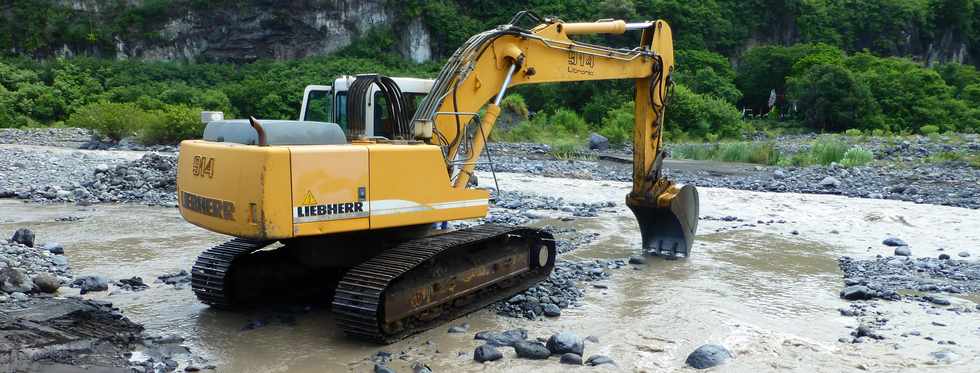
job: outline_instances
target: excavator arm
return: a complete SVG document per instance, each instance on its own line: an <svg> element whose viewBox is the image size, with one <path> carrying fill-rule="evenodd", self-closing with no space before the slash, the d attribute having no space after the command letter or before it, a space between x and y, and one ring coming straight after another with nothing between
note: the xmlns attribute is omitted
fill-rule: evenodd
<svg viewBox="0 0 980 373"><path fill-rule="evenodd" d="M662 126L674 62L672 37L669 25L663 21L629 23L619 20L609 20L587 23L565 23L559 20L547 20L528 30L515 26L519 17L530 14L522 12L509 24L475 35L454 53L436 79L431 92L419 106L412 123L415 136L443 148L447 167L454 189L466 187L501 109L499 105L508 88L523 84L622 79L633 79L635 83L634 168L633 186L625 201L636 216L640 226L645 251L656 254L687 256L692 245L698 217L698 196L695 188L670 182L660 173L664 154L662 147ZM569 36L591 34L621 34L630 30L642 31L641 46L631 49L621 49L575 42Z"/></svg>

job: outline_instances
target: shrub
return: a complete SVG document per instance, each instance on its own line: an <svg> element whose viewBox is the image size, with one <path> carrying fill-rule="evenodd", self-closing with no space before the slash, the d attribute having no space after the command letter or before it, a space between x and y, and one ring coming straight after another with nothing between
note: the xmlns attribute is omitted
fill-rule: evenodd
<svg viewBox="0 0 980 373"><path fill-rule="evenodd" d="M86 105L80 108L72 114L67 123L67 126L85 128L94 131L97 135L114 141L118 141L125 137L132 135L152 119L151 115L133 104L127 103L119 103L99 102Z"/></svg>
<svg viewBox="0 0 980 373"><path fill-rule="evenodd" d="M919 128L920 132L924 135L928 135L935 134L939 133L940 130L938 126L932 125L926 125Z"/></svg>
<svg viewBox="0 0 980 373"><path fill-rule="evenodd" d="M527 105L522 95L516 94L511 94L504 98L500 105L502 110L516 114L520 118L525 120L529 118L529 113Z"/></svg>
<svg viewBox="0 0 980 373"><path fill-rule="evenodd" d="M152 111L152 119L148 125L142 131L140 140L145 144L175 144L186 139L191 139L200 138L203 132L204 126L200 119L200 115L201 109L188 107L183 105L167 105L161 110Z"/></svg>
<svg viewBox="0 0 980 373"><path fill-rule="evenodd" d="M846 136L853 137L859 137L863 136L863 134L861 130L854 128L850 129L849 129L844 132Z"/></svg>
<svg viewBox="0 0 980 373"><path fill-rule="evenodd" d="M843 166L848 167L862 166L873 161L873 156L872 152L864 149L858 148L851 148L845 153L841 163Z"/></svg>
<svg viewBox="0 0 980 373"><path fill-rule="evenodd" d="M828 165L835 162L840 162L849 148L848 144L831 137L821 137L812 146L810 150L811 159L814 164Z"/></svg>
<svg viewBox="0 0 980 373"><path fill-rule="evenodd" d="M612 144L624 144L632 141L634 130L634 123L635 119L633 102L630 101L623 104L619 107L609 111L603 119L598 133L609 139Z"/></svg>

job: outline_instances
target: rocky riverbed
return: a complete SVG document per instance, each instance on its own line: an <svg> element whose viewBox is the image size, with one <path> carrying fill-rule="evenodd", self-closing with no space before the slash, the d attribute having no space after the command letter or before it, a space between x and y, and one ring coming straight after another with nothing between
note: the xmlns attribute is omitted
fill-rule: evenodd
<svg viewBox="0 0 980 373"><path fill-rule="evenodd" d="M0 240L0 274L13 280L0 296L0 313L21 309L55 309L50 302L90 314L126 319L108 333L129 341L91 350L116 357L106 360L42 360L45 364L89 365L150 371L216 366L221 370L336 370L453 371L508 370L563 371L566 363L595 365L608 370L668 370L727 362L732 372L820 366L826 371L938 365L952 371L965 371L980 358L980 336L965 331L978 321L976 277L980 219L976 211L928 204L977 208L967 194L976 189L976 172L968 166L923 163L922 167L936 167L936 173L917 178L915 167L905 175L878 164L860 168L816 167L794 169L708 162L669 162L668 169L675 178L703 186L700 235L691 259L674 261L636 256L639 236L624 201L631 165L616 160L629 154L593 155L593 160L555 160L541 144L494 144L500 191L495 191L490 216L479 221L453 222L455 228L486 222L535 225L555 233L560 254L555 272L545 281L524 292L450 324L381 349L354 344L331 332L334 320L323 308L303 305L238 313L217 312L197 303L181 275L202 249L226 239L183 223L173 207L175 153L118 146L96 151L82 132L67 130L0 131L0 178L0 220L0 228L17 243ZM914 162L946 149L923 138L907 146L883 142L873 152L884 162ZM24 226L38 232L32 247L12 233ZM490 172L479 173L481 187L496 186ZM769 190L781 184L785 193L756 193L735 190ZM899 185L916 188L915 193L888 190ZM888 246L884 238L903 238L898 246ZM951 149L972 150L969 140ZM64 319L49 312L43 322ZM861 194L884 187L882 195ZM875 198L843 198L827 193ZM823 182L831 176L840 184ZM910 200L915 204L880 199Z"/></svg>
<svg viewBox="0 0 980 373"><path fill-rule="evenodd" d="M743 164L720 164L716 162L673 160L669 158L665 165L666 175L679 182L704 187L715 187L754 191L841 195L860 198L887 199L971 208L980 208L980 168L965 161L936 161L935 157L943 153L980 154L980 139L975 135L964 135L958 139L919 136L895 140L876 138L860 140L845 137L841 139L872 152L877 161L861 167L825 166L795 167L766 166ZM502 172L514 172L553 177L563 177L590 180L628 181L632 179L631 153L629 149L582 153L583 159L556 159L549 154L550 148L546 145L497 143L490 146L494 170ZM815 140L815 135L782 137L771 141L783 152L796 152ZM490 171L490 164L480 164L479 170Z"/></svg>

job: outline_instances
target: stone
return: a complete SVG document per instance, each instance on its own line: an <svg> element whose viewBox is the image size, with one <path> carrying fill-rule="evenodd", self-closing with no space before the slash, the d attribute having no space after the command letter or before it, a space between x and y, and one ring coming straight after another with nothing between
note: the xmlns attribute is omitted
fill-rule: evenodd
<svg viewBox="0 0 980 373"><path fill-rule="evenodd" d="M836 178L832 176L827 176L819 182L819 186L825 188L836 188L840 186L841 185L841 181Z"/></svg>
<svg viewBox="0 0 980 373"><path fill-rule="evenodd" d="M584 341L572 332L562 331L551 336L548 340L546 345L549 351L553 354L576 353L574 354L583 355L584 351Z"/></svg>
<svg viewBox="0 0 980 373"><path fill-rule="evenodd" d="M855 285L853 286L849 286L844 288L841 293L840 296L845 299L850 300L864 300L871 299L873 296L872 291L868 287L861 285Z"/></svg>
<svg viewBox="0 0 980 373"><path fill-rule="evenodd" d="M493 346L488 344L483 345L479 346L474 350L474 360L478 362L495 361L500 359L503 357L502 353Z"/></svg>
<svg viewBox="0 0 980 373"><path fill-rule="evenodd" d="M46 251L51 252L49 253L61 255L64 254L64 249L62 245L58 243L46 243L42 248Z"/></svg>
<svg viewBox="0 0 980 373"><path fill-rule="evenodd" d="M958 256L961 257L970 257L971 255L971 254L965 251L958 253Z"/></svg>
<svg viewBox="0 0 980 373"><path fill-rule="evenodd" d="M951 301L947 298L942 296L936 295L928 295L930 296L925 296L924 299L934 304L946 306L951 305Z"/></svg>
<svg viewBox="0 0 980 373"><path fill-rule="evenodd" d="M954 362L959 359L959 356L951 350L941 350L930 353L930 355L936 362L940 363L944 363L946 364Z"/></svg>
<svg viewBox="0 0 980 373"><path fill-rule="evenodd" d="M609 140L605 137L596 133L591 133L589 137L589 150L597 150L601 151L608 150L609 146Z"/></svg>
<svg viewBox="0 0 980 373"><path fill-rule="evenodd" d="M448 330L448 333L466 333L468 329L469 324L463 323L465 324L451 326Z"/></svg>
<svg viewBox="0 0 980 373"><path fill-rule="evenodd" d="M11 239L11 241L17 243L30 247L34 247L35 240L35 236L34 232L29 229L25 228L17 229Z"/></svg>
<svg viewBox="0 0 980 373"><path fill-rule="evenodd" d="M379 364L376 363L374 367L374 373L394 373L396 372L392 369L386 366Z"/></svg>
<svg viewBox="0 0 980 373"><path fill-rule="evenodd" d="M590 335L586 337L585 340L589 342L598 344L599 343L599 339L598 337L593 335Z"/></svg>
<svg viewBox="0 0 980 373"><path fill-rule="evenodd" d="M943 253L945 254L940 254L938 257L938 259L943 260L947 260L951 259L950 255Z"/></svg>
<svg viewBox="0 0 980 373"><path fill-rule="evenodd" d="M907 256L905 257L911 256L911 251L909 247L907 246L897 246L899 247L895 247L894 254L894 255L899 256Z"/></svg>
<svg viewBox="0 0 980 373"><path fill-rule="evenodd" d="M560 359L560 363L564 364L577 365L583 365L582 356L574 353L566 353L561 355Z"/></svg>
<svg viewBox="0 0 980 373"><path fill-rule="evenodd" d="M551 354L548 348L543 344L539 342L523 341L518 341L513 345L518 357L522 358L540 360L547 359Z"/></svg>
<svg viewBox="0 0 980 373"><path fill-rule="evenodd" d="M616 365L612 359L607 356L603 355L592 355L586 360L585 364L591 366L596 366L600 365L609 364Z"/></svg>
<svg viewBox="0 0 980 373"><path fill-rule="evenodd" d="M705 369L717 366L725 363L733 356L730 351L723 346L712 344L707 344L699 347L688 356L686 360L686 364L696 369Z"/></svg>
<svg viewBox="0 0 980 373"><path fill-rule="evenodd" d="M509 330L501 333L497 332L486 331L480 332L475 335L474 339L487 341L486 343L497 347L508 346L512 346L517 342L527 340L527 331L523 329L515 329L513 330Z"/></svg>
<svg viewBox="0 0 980 373"><path fill-rule="evenodd" d="M432 373L432 370L428 366L421 362L416 362L412 364L413 373Z"/></svg>
<svg viewBox="0 0 980 373"><path fill-rule="evenodd" d="M10 267L0 268L0 290L9 293L21 292L24 293L30 292L33 288L33 282L24 272L19 269Z"/></svg>
<svg viewBox="0 0 980 373"><path fill-rule="evenodd" d="M784 179L787 177L786 172L780 169L778 169L773 172L773 177L776 179Z"/></svg>
<svg viewBox="0 0 980 373"><path fill-rule="evenodd" d="M646 264L646 257L645 257L641 255L632 255L631 257L630 255L628 262L631 264Z"/></svg>
<svg viewBox="0 0 980 373"><path fill-rule="evenodd" d="M17 301L25 301L29 299L29 298L25 293L21 292L15 292L11 294L11 298L12 298Z"/></svg>
<svg viewBox="0 0 980 373"><path fill-rule="evenodd" d="M58 290L61 285L59 280L56 276L46 273L36 275L33 279L33 283L41 292L46 293L54 293Z"/></svg>
<svg viewBox="0 0 980 373"><path fill-rule="evenodd" d="M102 276L82 276L75 279L76 280L72 283L73 287L77 287L81 289L81 294L85 294L89 292L98 291L104 291L108 290L108 279Z"/></svg>
<svg viewBox="0 0 980 373"><path fill-rule="evenodd" d="M908 244L903 240L899 238L895 237L890 237L885 239L882 243L887 246L895 247L902 246L908 246Z"/></svg>
<svg viewBox="0 0 980 373"><path fill-rule="evenodd" d="M561 314L561 309L556 305L552 303L547 303L542 305L543 313L546 317L559 317Z"/></svg>

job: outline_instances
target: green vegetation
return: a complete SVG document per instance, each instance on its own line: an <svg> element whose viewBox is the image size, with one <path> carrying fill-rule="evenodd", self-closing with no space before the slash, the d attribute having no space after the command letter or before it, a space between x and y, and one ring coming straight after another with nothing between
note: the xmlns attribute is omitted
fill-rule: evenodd
<svg viewBox="0 0 980 373"><path fill-rule="evenodd" d="M856 147L851 147L844 142L832 136L822 136L809 145L807 149L794 153L786 153L779 150L773 142L724 142L716 144L686 143L673 146L671 153L672 157L680 159L701 160L712 160L726 162L738 162L768 165L795 166L826 165L837 163L847 167L863 166L873 161L873 155L870 151Z"/></svg>
<svg viewBox="0 0 980 373"><path fill-rule="evenodd" d="M80 56L115 57L117 41L139 41L140 45L168 45L165 25L190 14L208 14L227 9L243 13L269 10L268 2L247 1L151 0L139 2L92 0L92 11L76 11L62 2L12 0L0 16L0 84L0 127L45 126L88 122L110 137L138 132L142 140L171 142L196 133L196 125L181 121L192 109L221 110L229 117L297 118L303 85L325 83L337 75L373 72L390 75L431 77L438 71L441 61L418 65L400 59L397 30L418 17L429 30L436 59L446 57L471 35L509 21L518 10L527 9L573 21L613 18L638 19L661 18L670 22L674 32L677 62L674 87L666 115L665 135L670 141L735 140L760 132L770 136L802 132L844 132L850 136L924 133L980 132L980 74L973 65L939 64L929 68L921 62L934 57L920 55L932 45L942 49L951 39L958 54L962 42L969 61L980 61L980 0L821 0L817 1L727 0L567 0L497 1L417 0L384 2L394 16L393 24L364 32L351 45L333 55L280 62L262 60L239 64L209 61L167 62L120 61L87 57L54 59L66 46ZM584 144L589 132L603 134L614 144L630 143L633 132L633 83L628 80L516 86L502 104L507 122L492 137L509 141L540 141L568 151ZM831 158L840 161L848 149L819 149L821 154L761 158L762 153L724 144L716 150L732 159L762 162L822 163ZM581 41L629 47L639 43L638 33L579 37ZM290 23L290 4L269 11L268 26ZM132 123L94 124L91 119L126 113ZM768 104L773 90L778 98L773 109ZM754 115L743 120L743 108Z"/></svg>

